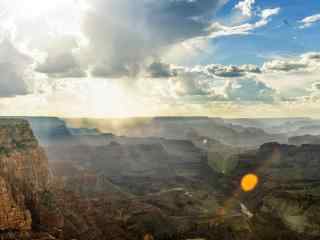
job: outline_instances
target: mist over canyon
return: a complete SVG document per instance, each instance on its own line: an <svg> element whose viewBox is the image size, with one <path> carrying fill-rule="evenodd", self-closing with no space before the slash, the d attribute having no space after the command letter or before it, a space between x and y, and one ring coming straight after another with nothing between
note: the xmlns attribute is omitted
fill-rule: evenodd
<svg viewBox="0 0 320 240"><path fill-rule="evenodd" d="M124 119L64 119L45 117L0 118L0 205L0 239L97 239L240 239L317 239L320 235L320 204L320 181L318 172L320 165L320 147L317 133L318 120L304 118L290 119L228 119L201 117L167 117Z"/></svg>

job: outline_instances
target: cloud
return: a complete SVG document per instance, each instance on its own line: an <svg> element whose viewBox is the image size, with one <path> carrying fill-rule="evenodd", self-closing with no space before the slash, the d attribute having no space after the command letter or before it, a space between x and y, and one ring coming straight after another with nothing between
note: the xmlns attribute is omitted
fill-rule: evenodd
<svg viewBox="0 0 320 240"><path fill-rule="evenodd" d="M253 73L257 74L262 72L261 71L259 67L254 65L243 65L239 66L229 65L212 64L206 66L205 69L208 73L215 75L215 76L228 78L239 77L246 75L248 73Z"/></svg>
<svg viewBox="0 0 320 240"><path fill-rule="evenodd" d="M212 94L212 90L210 86L210 82L212 81L212 77L207 75L205 72L200 71L196 69L181 68L176 71L176 76L169 79L170 89L173 94L173 96L190 96L199 95L204 96Z"/></svg>
<svg viewBox="0 0 320 240"><path fill-rule="evenodd" d="M315 24L320 22L320 14L317 14L313 15L306 17L298 22L301 24L300 27L300 28L304 29L302 28L307 28L313 26Z"/></svg>
<svg viewBox="0 0 320 240"><path fill-rule="evenodd" d="M41 73L45 73L52 78L73 78L86 77L85 66L81 65L79 53L76 51L79 51L79 47L78 44L74 38L70 36L61 36L52 38L44 49L47 55L44 61L38 64L35 70Z"/></svg>
<svg viewBox="0 0 320 240"><path fill-rule="evenodd" d="M320 62L320 52L312 52L304 54L302 56L303 59L308 60L316 61Z"/></svg>
<svg viewBox="0 0 320 240"><path fill-rule="evenodd" d="M228 81L224 89L224 93L227 101L242 101L265 102L273 102L275 98L275 90L268 86L264 83L253 79L240 79L235 81L233 80Z"/></svg>
<svg viewBox="0 0 320 240"><path fill-rule="evenodd" d="M301 115L305 116L316 112L320 98L318 71L314 67L316 63L320 62L318 53L314 52L286 59L288 61L303 61L309 64L308 68L295 71L267 70L254 65L210 65L196 66L188 68L171 65L161 62L159 66L167 71L176 74L161 74L162 77L155 77L141 78L141 86L137 88L124 88L118 84L119 80L102 79L93 83L91 79L59 79L47 82L48 85L42 93L18 97L11 100L2 99L2 113L13 114L18 111L27 114L53 114L67 116L95 116L99 117L112 116L126 116L172 114L219 114L231 116L253 116L257 114L264 116L282 116L286 114L293 116ZM28 108L22 108L27 101ZM277 60L286 60L282 58Z"/></svg>
<svg viewBox="0 0 320 240"><path fill-rule="evenodd" d="M274 60L269 62L268 62L263 65L263 69L266 71L288 71L294 71L304 69L308 66L306 64L298 61L290 60Z"/></svg>
<svg viewBox="0 0 320 240"><path fill-rule="evenodd" d="M209 29L210 33L208 37L211 38L215 38L223 36L236 35L246 35L250 34L253 30L266 26L271 20L271 17L275 15L279 14L280 10L279 6L278 8L266 9L262 10L259 15L259 20L253 23L245 23L240 25L230 26L224 25L218 22L212 23Z"/></svg>
<svg viewBox="0 0 320 240"><path fill-rule="evenodd" d="M160 68L163 72L163 74L158 73L154 75L161 78L157 83L153 82L157 89L161 89L161 96L172 97L176 99L182 98L187 102L197 96L197 101L202 100L202 102L216 102L220 101L233 102L258 102L271 103L288 101L293 102L298 101L303 97L310 95L309 89L312 83L316 82L319 78L320 60L320 54L316 52L310 52L297 56L284 58L280 57L266 61L261 67L256 65L229 65L217 64L201 65L190 67L184 67L174 66L161 62L156 69ZM152 91L152 84L147 91L157 94L157 91Z"/></svg>
<svg viewBox="0 0 320 240"><path fill-rule="evenodd" d="M91 74L93 77L102 78L114 78L131 77L135 77L137 74L139 70L140 66L137 64L132 62L131 64L126 64L107 62L99 62L101 63L96 63L96 65L92 66L91 70Z"/></svg>
<svg viewBox="0 0 320 240"><path fill-rule="evenodd" d="M94 78L125 78L134 83L141 72L148 72L153 78L173 74L161 61L173 52L175 57L183 58L187 51L194 53L191 49L197 48L197 53L208 47L207 43L209 38L238 34L248 34L255 29L265 26L270 20L272 16L279 13L279 8L259 10L254 14L259 18L256 22L232 26L228 26L218 23L213 23L213 15L221 6L225 4L227 0L143 0L139 1L125 0L81 0L86 6L79 15L80 7L70 7L70 0L67 5L70 9L72 16L68 17L65 10L58 11L50 7L50 13L44 21L32 21L32 19L19 20L12 29L17 31L16 37L30 43L29 47L40 51L47 56L39 61L35 59L38 63L35 70L46 75L50 78L73 78L86 77L87 73ZM235 8L241 10L243 14L252 15L254 0L245 0L238 3ZM63 19L67 19L71 23L66 25L66 29L73 27L77 30L69 35L63 26ZM64 15L62 19L54 17L56 13ZM234 69L230 69L229 75L236 74ZM36 22L36 28L30 28L30 24L34 24ZM37 35L37 37L31 38L29 33ZM15 2L13 6L18 8L19 4ZM79 22L81 17L81 26L75 26ZM192 42L202 42L202 44L192 44ZM182 54L177 54L177 49L181 50ZM15 14L12 7L11 14ZM188 47L178 48L183 45ZM86 44L80 44L82 40ZM45 8L45 4L40 6Z"/></svg>
<svg viewBox="0 0 320 240"><path fill-rule="evenodd" d="M312 87L314 89L312 90L320 91L320 82L315 82Z"/></svg>
<svg viewBox="0 0 320 240"><path fill-rule="evenodd" d="M189 101L208 102L249 102L263 102L270 103L274 101L276 93L274 89L263 82L256 80L255 76L263 74L260 68L254 65L242 65L236 66L232 65L210 64L211 65L197 66L191 68L179 67L166 68L166 70L170 70L176 74L172 75L167 74L167 87L165 79L160 82L169 90L161 91L162 95L167 94L166 100L172 96L176 101L182 99L187 102ZM149 87L147 91L151 91ZM165 78L164 75L161 76Z"/></svg>
<svg viewBox="0 0 320 240"><path fill-rule="evenodd" d="M266 72L274 71L275 72L280 72L301 71L313 71L317 69L319 70L320 68L320 53L312 52L311 53L307 53L297 57L279 59L275 59L267 62L263 64L262 70Z"/></svg>
<svg viewBox="0 0 320 240"><path fill-rule="evenodd" d="M255 4L255 0L242 0L244 1L239 1L237 5L236 4L235 9L240 10L243 15L248 17L252 17L253 13L253 5Z"/></svg>
<svg viewBox="0 0 320 240"><path fill-rule="evenodd" d="M196 73L202 76L206 76L208 78L213 78L217 79L226 78L236 78L245 76L249 74L260 74L261 70L258 66L250 64L238 65L240 66L232 65L213 64L210 64L206 65L198 65L191 68L182 68L176 67L175 72L177 75L181 74L182 69L184 69L184 72L189 72Z"/></svg>
<svg viewBox="0 0 320 240"><path fill-rule="evenodd" d="M320 81L316 81L312 83L310 88L307 89L308 94L299 98L298 99L298 100L302 100L301 99L306 102L318 103L320 100Z"/></svg>
<svg viewBox="0 0 320 240"><path fill-rule="evenodd" d="M276 15L280 12L280 8L266 9L260 10L256 13L258 20L253 23L249 23L233 26L227 26L220 23L213 23L212 20L213 13L227 1L223 0L164 0L160 1L154 0L144 0L137 2L126 0L112 0L108 1L98 0L94 0L87 3L90 7L83 20L83 30L89 42L89 47L87 53L90 60L90 67L92 76L96 77L117 78L128 77L132 79L138 75L140 71L150 67L145 62L156 61L164 56L170 56L170 50L177 50L177 45L189 45L193 48L198 45L192 43L212 38L229 35L242 34L249 34L255 29L260 28L268 24L272 16ZM235 8L240 9L244 14L252 16L254 0L245 0L236 5ZM188 48L179 48L187 51Z"/></svg>
<svg viewBox="0 0 320 240"><path fill-rule="evenodd" d="M176 71L173 69L172 69L171 65L160 61L156 61L152 63L147 67L147 76L153 78L165 78L172 77L177 75Z"/></svg>
<svg viewBox="0 0 320 240"><path fill-rule="evenodd" d="M300 101L300 99L310 96L310 88L313 83L319 81L320 59L319 53L315 52L310 52L298 56L286 57L278 57L272 60L265 62L261 68L262 72L261 74L257 75L257 79L264 82L273 87L276 88L279 93L284 101L289 100L292 102Z"/></svg>
<svg viewBox="0 0 320 240"><path fill-rule="evenodd" d="M261 73L253 66L243 65L237 66L209 65L202 67L199 66L191 69L186 69L178 71L177 77L170 80L176 84L174 89L180 96L191 95L200 95L204 96L206 101L240 101L273 102L276 91L266 84L258 80L249 78L250 77L254 77L257 72ZM250 75L253 73L254 71L254 75Z"/></svg>
<svg viewBox="0 0 320 240"><path fill-rule="evenodd" d="M202 0L192 1L182 0L178 1L166 0L143 0L139 1L125 0L111 0L107 1L99 0L88 1L91 10L86 14L83 20L83 30L90 43L89 48L90 57L93 62L92 67L94 76L115 77L119 77L137 74L145 63L146 59L155 57L162 54L175 44L199 36L204 36L208 34L207 29L210 24L209 18L224 1L222 0Z"/></svg>
<svg viewBox="0 0 320 240"><path fill-rule="evenodd" d="M76 59L72 53L65 53L60 55L52 56L47 57L46 61L38 66L35 70L42 73L46 73L49 77L56 78L71 78L86 77L86 73L82 70L79 63Z"/></svg>
<svg viewBox="0 0 320 240"><path fill-rule="evenodd" d="M13 45L9 40L3 40L0 44L0 97L14 97L12 96L27 94L28 90L27 84L25 80L26 76L26 72L32 61L28 56L22 53L16 48Z"/></svg>

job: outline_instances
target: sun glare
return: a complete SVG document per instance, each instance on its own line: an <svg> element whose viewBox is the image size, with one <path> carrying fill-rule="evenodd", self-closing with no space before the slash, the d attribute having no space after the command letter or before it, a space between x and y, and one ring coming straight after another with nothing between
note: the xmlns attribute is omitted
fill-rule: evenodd
<svg viewBox="0 0 320 240"><path fill-rule="evenodd" d="M244 192L249 192L254 190L258 184L259 180L258 176L254 174L248 174L244 176L241 181L241 187Z"/></svg>
<svg viewBox="0 0 320 240"><path fill-rule="evenodd" d="M45 30L46 28L47 33L53 32L72 33L79 33L80 25L80 20L82 15L82 11L85 7L81 0L54 0L50 1L40 0L30 0L26 1L18 0L3 0L3 2L0 2L0 12L2 17L8 21L12 22L16 25L23 26L24 31L25 29L38 27L37 28L41 29L41 25Z"/></svg>
<svg viewBox="0 0 320 240"><path fill-rule="evenodd" d="M19 1L21 0L12 0L10 1L6 1L5 3L5 7L7 11L9 11L14 12L16 16L20 17L29 18L34 18L46 15L47 14L52 11L54 11L64 6L69 3L67 2L73 2L69 0L55 0L51 1L37 0Z"/></svg>

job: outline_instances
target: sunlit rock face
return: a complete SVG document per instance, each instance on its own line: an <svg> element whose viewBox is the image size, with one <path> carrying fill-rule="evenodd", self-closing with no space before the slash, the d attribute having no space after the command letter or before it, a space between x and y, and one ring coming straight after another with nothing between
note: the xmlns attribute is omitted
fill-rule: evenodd
<svg viewBox="0 0 320 240"><path fill-rule="evenodd" d="M48 186L49 178L48 166L47 159L43 151L39 146L34 136L28 123L22 120L0 119L0 231L10 230L23 231L30 230L32 226L32 221L33 207L37 206L38 193L45 190Z"/></svg>
<svg viewBox="0 0 320 240"><path fill-rule="evenodd" d="M0 177L0 230L2 231L7 229L24 230L30 230L32 221L30 212L24 205L24 196L21 194L15 194L15 197L18 197L18 200L15 200L12 191L11 193L11 188L8 184L4 178Z"/></svg>

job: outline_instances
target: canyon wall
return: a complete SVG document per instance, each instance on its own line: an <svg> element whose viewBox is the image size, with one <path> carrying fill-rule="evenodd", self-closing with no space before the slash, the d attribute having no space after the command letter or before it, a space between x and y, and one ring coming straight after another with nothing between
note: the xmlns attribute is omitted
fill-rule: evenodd
<svg viewBox="0 0 320 240"><path fill-rule="evenodd" d="M48 162L44 152L39 146L27 121L15 119L0 119L0 231L29 231L32 227L32 219L36 220L35 210L41 197L41 193L47 190L49 182Z"/></svg>

